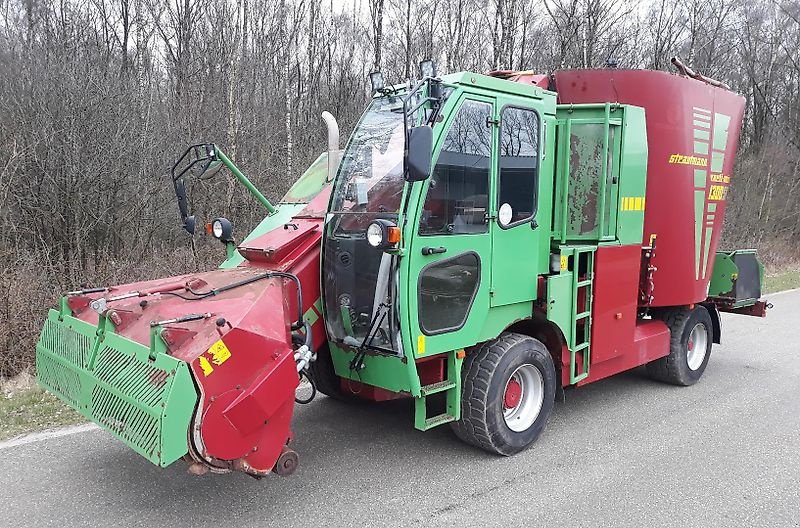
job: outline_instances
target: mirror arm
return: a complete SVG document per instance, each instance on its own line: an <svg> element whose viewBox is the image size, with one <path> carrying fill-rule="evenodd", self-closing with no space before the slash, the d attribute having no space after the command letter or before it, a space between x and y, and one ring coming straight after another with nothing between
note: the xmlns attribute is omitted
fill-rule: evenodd
<svg viewBox="0 0 800 528"><path fill-rule="evenodd" d="M215 147L215 152L216 156L230 171L250 192L268 212L271 215L276 212L276 208L271 203L255 186L230 160L221 150Z"/></svg>

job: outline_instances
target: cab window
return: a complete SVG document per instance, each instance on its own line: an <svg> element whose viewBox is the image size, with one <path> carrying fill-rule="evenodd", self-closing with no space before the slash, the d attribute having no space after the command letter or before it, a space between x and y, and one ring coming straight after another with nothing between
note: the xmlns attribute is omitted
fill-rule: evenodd
<svg viewBox="0 0 800 528"><path fill-rule="evenodd" d="M436 235L486 233L488 228L487 221L489 174L491 155L491 128L490 121L492 106L487 103L467 100L462 105L449 128L432 174L424 204L419 230L421 235Z"/></svg>
<svg viewBox="0 0 800 528"><path fill-rule="evenodd" d="M504 225L514 225L531 219L535 212L539 151L539 117L535 111L521 108L507 107L501 112L499 145L498 210L511 216L502 220Z"/></svg>

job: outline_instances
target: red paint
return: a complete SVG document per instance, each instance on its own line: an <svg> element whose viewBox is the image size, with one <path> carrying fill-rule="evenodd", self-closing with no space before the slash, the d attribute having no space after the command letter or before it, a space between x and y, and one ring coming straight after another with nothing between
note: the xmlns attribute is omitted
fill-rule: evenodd
<svg viewBox="0 0 800 528"><path fill-rule="evenodd" d="M541 74L536 74L531 71L499 70L495 70L488 73L491 76L525 84L530 84L542 88L547 89L549 84L549 76Z"/></svg>
<svg viewBox="0 0 800 528"><path fill-rule="evenodd" d="M721 175L732 176L744 108L744 98L730 91L713 87L700 81L658 71L598 69L589 70L556 71L554 77L560 103L594 103L617 102L645 107L647 121L648 155L648 174L643 244L648 246L651 234L657 235L657 249L651 263L658 268L653 275L653 306L674 306L700 302L705 300L722 225L726 201L716 201L712 235L708 252L711 256L704 274L696 279L695 250L695 169L694 165L668 163L673 154L706 158L708 163L703 191L708 199L711 182L711 155L694 154L693 107L699 107L731 116ZM701 259L705 259L705 225L700 238ZM703 223L709 211L706 205L697 221Z"/></svg>
<svg viewBox="0 0 800 528"><path fill-rule="evenodd" d="M593 364L590 370L590 376L577 384L581 386L639 366L669 354L670 331L661 320L645 320L641 319L636 322L633 334L633 338L623 354L597 364Z"/></svg>
<svg viewBox="0 0 800 528"><path fill-rule="evenodd" d="M512 409L518 405L521 399L522 393L522 389L520 384L516 379L511 379L507 384L505 393L504 398L504 407L508 409Z"/></svg>
<svg viewBox="0 0 800 528"><path fill-rule="evenodd" d="M360 399L377 402L386 401L402 398L408 396L408 394L395 392L356 381L344 378L340 378L340 386L342 391L346 394L355 396Z"/></svg>
<svg viewBox="0 0 800 528"><path fill-rule="evenodd" d="M719 311L758 317L766 317L767 313L767 309L772 306L766 301L759 301L754 304L755 305L737 308L732 308L721 305L717 305Z"/></svg>
<svg viewBox="0 0 800 528"><path fill-rule="evenodd" d="M637 244L627 246L598 246L595 258L595 276L593 286L591 348L591 358L590 375L597 364L630 352L636 322L639 278L642 250Z"/></svg>
<svg viewBox="0 0 800 528"><path fill-rule="evenodd" d="M106 296L140 292L138 296L109 302L110 317L119 335L149 347L151 322L173 319L192 314L208 314L201 320L163 325L162 338L170 355L188 363L197 383L201 399L192 429L199 428L199 435L190 434L196 451L203 457L211 458L216 466L238 468L260 475L270 471L291 437L290 424L294 407L295 390L299 382L294 359L290 326L297 318L296 286L293 281L278 277L262 279L216 295L188 301L170 293L193 297L189 289L205 292L271 271L286 271L296 274L302 285L304 314L320 297L319 256L323 215L314 209L327 202L330 191L329 186L285 228L280 227L239 247L246 260L239 267L116 286ZM98 323L98 313L86 308L90 302L104 294L72 297L69 301L76 317L93 324ZM318 347L327 339L320 316L312 325L313 347ZM220 338L230 352L230 356L212 354L210 349Z"/></svg>

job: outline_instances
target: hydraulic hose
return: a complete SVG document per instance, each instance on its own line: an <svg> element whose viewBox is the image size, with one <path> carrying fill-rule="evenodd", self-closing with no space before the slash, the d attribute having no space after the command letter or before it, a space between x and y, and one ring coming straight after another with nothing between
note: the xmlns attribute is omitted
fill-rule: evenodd
<svg viewBox="0 0 800 528"><path fill-rule="evenodd" d="M275 271L270 271L251 277L223 286L203 292L196 291L187 286L186 290L196 297L188 297L172 292L162 292L165 294L176 296L187 301L200 300L243 286L268 278L280 277L292 280L296 283L296 288L298 312L296 322L292 324L292 331L297 330L304 327L303 314L303 307L302 288L298 277L292 273Z"/></svg>

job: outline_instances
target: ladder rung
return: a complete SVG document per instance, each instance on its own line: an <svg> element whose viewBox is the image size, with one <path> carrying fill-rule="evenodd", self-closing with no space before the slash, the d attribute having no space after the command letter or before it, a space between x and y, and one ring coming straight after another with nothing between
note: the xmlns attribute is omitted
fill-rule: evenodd
<svg viewBox="0 0 800 528"><path fill-rule="evenodd" d="M422 386L420 390L423 397L429 395L449 390L456 387L455 383L448 380L443 381L439 382L428 385Z"/></svg>
<svg viewBox="0 0 800 528"><path fill-rule="evenodd" d="M590 316L592 312L588 311L584 311L586 312L582 312L576 315L575 319L578 320L586 318Z"/></svg>
<svg viewBox="0 0 800 528"><path fill-rule="evenodd" d="M591 280L593 279L588 279L586 280L578 281L577 284L578 287L583 287L591 285L593 281Z"/></svg>
<svg viewBox="0 0 800 528"><path fill-rule="evenodd" d="M431 417L426 419L424 423L425 430L447 423L455 421L455 418L451 415L445 413Z"/></svg>
<svg viewBox="0 0 800 528"><path fill-rule="evenodd" d="M573 352L579 352L585 349L588 349L590 344L589 342L579 344L572 349Z"/></svg>

